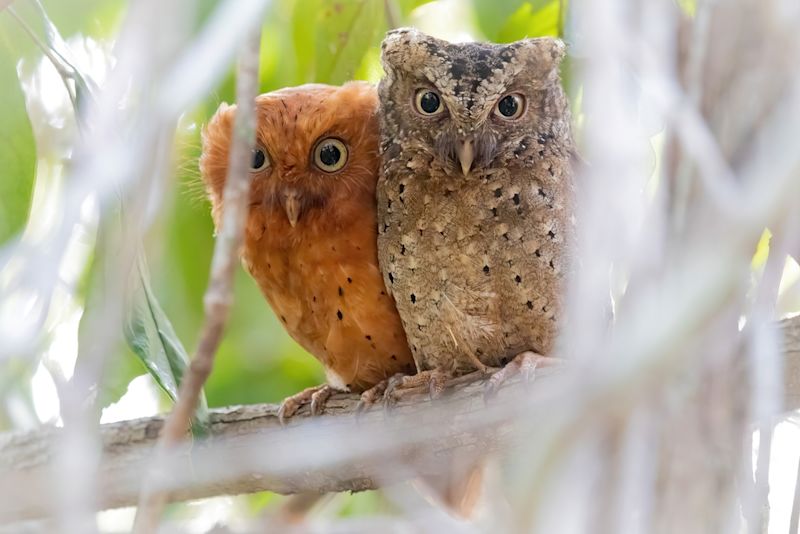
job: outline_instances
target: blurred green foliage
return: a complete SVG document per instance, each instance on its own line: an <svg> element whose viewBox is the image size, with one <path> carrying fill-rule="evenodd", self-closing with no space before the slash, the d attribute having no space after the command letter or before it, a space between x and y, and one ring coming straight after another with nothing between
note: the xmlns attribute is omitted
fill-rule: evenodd
<svg viewBox="0 0 800 534"><path fill-rule="evenodd" d="M0 243L4 242L19 232L27 218L32 192L35 171L36 155L35 144L31 127L25 108L24 97L17 79L15 67L21 52L14 44L13 37L18 36L18 31L4 31L12 22L7 20L0 27L0 109L3 110L0 122L0 161L2 165L0 172Z"/></svg>
<svg viewBox="0 0 800 534"><path fill-rule="evenodd" d="M376 81L380 78L379 45L385 31L391 26L418 25L428 32L447 24L478 38L504 43L528 36L557 35L563 27L562 1L554 0L465 0L460 3L420 0L274 0L264 21L261 62L261 91L306 83L340 83L353 78ZM171 195L164 199L162 209L146 240L153 288L177 335L190 352L194 351L203 318L202 298L206 287L213 244L213 228L196 165L200 150L199 131L221 102L234 102L233 71L198 108L185 115L180 125L175 149L176 171ZM320 365L282 331L254 282L240 269L235 280L235 305L206 390L209 406L276 401L303 388L325 380ZM0 104L5 104L0 129L0 160L4 174L0 184L0 242L8 239L21 229L30 206L36 151L14 67L17 60L39 54L4 12L0 17ZM78 33L100 39L113 39L128 5L123 0L44 0L44 5L54 23L65 38ZM100 384L102 402L109 403L124 393L124 385L144 370L127 347L121 346L104 384ZM220 2L199 0L193 27L199 28Z"/></svg>

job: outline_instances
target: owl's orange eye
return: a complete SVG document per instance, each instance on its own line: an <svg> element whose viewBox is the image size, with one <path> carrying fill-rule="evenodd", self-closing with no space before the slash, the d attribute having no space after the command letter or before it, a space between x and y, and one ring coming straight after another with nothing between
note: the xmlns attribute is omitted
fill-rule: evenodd
<svg viewBox="0 0 800 534"><path fill-rule="evenodd" d="M269 164L269 158L266 151L260 147L256 147L252 153L251 168L251 172L258 172L266 168Z"/></svg>
<svg viewBox="0 0 800 534"><path fill-rule="evenodd" d="M348 158L348 151L345 145L341 140L334 138L326 138L318 142L314 150L313 159L316 166L324 172L331 173L338 171L343 168Z"/></svg>
<svg viewBox="0 0 800 534"><path fill-rule="evenodd" d="M495 115L504 119L515 119L521 116L525 109L525 101L524 96L518 93L511 93L506 95L499 100L495 109Z"/></svg>
<svg viewBox="0 0 800 534"><path fill-rule="evenodd" d="M418 112L426 116L432 116L444 111L440 96L436 91L426 88L417 90L415 97L415 105Z"/></svg>

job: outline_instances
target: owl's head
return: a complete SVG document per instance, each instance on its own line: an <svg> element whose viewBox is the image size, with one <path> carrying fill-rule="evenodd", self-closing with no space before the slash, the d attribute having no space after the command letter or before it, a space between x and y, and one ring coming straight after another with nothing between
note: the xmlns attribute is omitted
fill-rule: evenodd
<svg viewBox="0 0 800 534"><path fill-rule="evenodd" d="M377 95L374 86L360 82L351 82L340 87L312 84L280 90L258 96L256 102L257 112L256 145L249 162L251 183L250 210L264 210L301 231L322 220L335 226L337 217L348 217L347 206L353 205L353 200L374 195L378 161ZM219 222L236 106L222 104L202 132L201 173L212 202L212 211L215 221Z"/></svg>
<svg viewBox="0 0 800 534"><path fill-rule="evenodd" d="M379 87L384 124L384 149L394 141L386 136L391 135L408 150L424 151L432 161L451 173L475 174L494 167L507 165L515 150L544 136L568 132L566 102L559 78L559 66L566 48L560 40L551 38L527 39L508 44L461 43L455 44L431 37L414 29L397 29L389 32L382 43L382 62L386 75Z"/></svg>

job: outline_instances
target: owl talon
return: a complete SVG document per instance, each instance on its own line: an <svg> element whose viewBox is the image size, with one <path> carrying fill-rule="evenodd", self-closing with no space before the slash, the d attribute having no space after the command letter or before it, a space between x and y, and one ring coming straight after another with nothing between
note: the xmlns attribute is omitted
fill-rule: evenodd
<svg viewBox="0 0 800 534"><path fill-rule="evenodd" d="M357 419L381 399L384 398L390 379L385 379L369 389L363 392L356 406L355 411L356 417Z"/></svg>
<svg viewBox="0 0 800 534"><path fill-rule="evenodd" d="M325 386L312 393L311 398L311 404L310 408L312 416L321 416L324 412L325 406L331 395L333 394L335 390L326 384Z"/></svg>
<svg viewBox="0 0 800 534"><path fill-rule="evenodd" d="M280 424L284 427L287 423L289 418L296 414L300 407L310 402L312 416L316 416L321 414L324 408L324 404L335 390L326 384L322 384L308 388L283 400L280 406L277 414Z"/></svg>
<svg viewBox="0 0 800 534"><path fill-rule="evenodd" d="M555 358L546 357L531 351L526 351L519 354L504 367L493 374L489 379L484 390L484 400L487 402L495 397L504 383L517 374L521 375L522 380L525 385L530 385L535 379L537 367L557 364L562 361Z"/></svg>

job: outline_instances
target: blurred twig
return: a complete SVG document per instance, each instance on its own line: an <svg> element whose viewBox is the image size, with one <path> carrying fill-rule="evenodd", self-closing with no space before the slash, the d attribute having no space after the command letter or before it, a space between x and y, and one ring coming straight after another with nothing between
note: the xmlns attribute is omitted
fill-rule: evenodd
<svg viewBox="0 0 800 534"><path fill-rule="evenodd" d="M258 92L258 70L261 35L259 27L245 42L240 53L237 75L237 109L227 178L223 194L225 205L221 230L217 238L212 262L210 283L204 299L206 318L197 351L181 384L178 400L166 422L162 431L159 445L162 452L171 449L185 438L203 386L213 368L214 358L224 330L233 297L233 278L243 234L249 190L249 163L255 140L255 98ZM151 488L145 485L140 499L135 529L140 532L154 531L168 496L165 492L159 491L150 492Z"/></svg>

